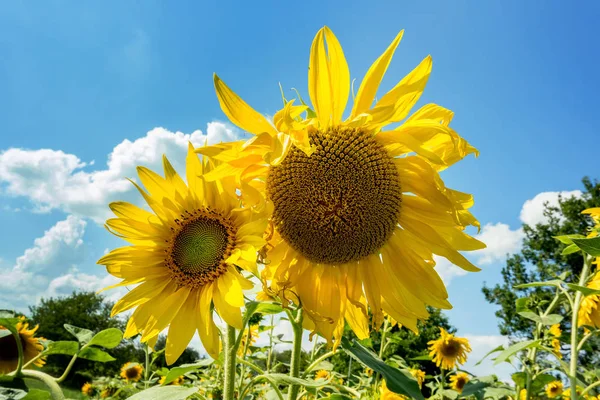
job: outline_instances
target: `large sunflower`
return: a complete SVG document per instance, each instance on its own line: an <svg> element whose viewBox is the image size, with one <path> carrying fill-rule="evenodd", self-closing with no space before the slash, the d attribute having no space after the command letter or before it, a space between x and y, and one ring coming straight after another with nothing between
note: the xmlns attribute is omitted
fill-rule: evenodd
<svg viewBox="0 0 600 400"><path fill-rule="evenodd" d="M197 150L226 163L205 176L208 181L232 176L242 179L255 178L266 183L266 192L274 207L264 279L271 281L271 290L302 304L308 316L305 327L315 330L329 340L340 336L345 318L361 339L368 335L367 305L372 309L374 327L380 326L384 312L403 325L417 332L417 320L428 318L427 305L445 309L451 308L444 284L435 270L434 254L444 257L465 270L478 271L459 251L480 249L486 246L463 232L468 225L480 226L468 210L473 204L473 196L446 187L438 173L476 150L448 126L454 113L435 104L427 104L406 119L424 89L431 70L431 57L427 57L391 90L373 105L381 81L402 36L402 31L369 69L358 90L348 117L343 119L350 89L350 74L341 46L329 28L324 27L316 35L310 51L308 91L314 110L284 99L285 106L273 116L273 124L249 106L215 75L214 82L221 108L233 123L255 136L246 142L227 143ZM386 131L382 128L403 120L403 124Z"/></svg>
<svg viewBox="0 0 600 400"><path fill-rule="evenodd" d="M141 341L153 344L162 330L170 325L166 343L166 360L170 365L180 356L197 330L205 348L212 357L218 357L220 349L219 332L213 320L213 308L229 325L242 329L241 308L244 304L243 291L252 287L251 282L242 276L237 267L256 273L256 251L265 244L262 236L268 221L264 215L249 208L240 208L240 201L235 196L235 188L226 191L221 181L205 182L201 176L210 169L210 164L201 162L190 144L187 160L186 173L187 185L173 168L167 159L163 157L165 178L143 167L138 168L139 176L148 193L136 185L153 213L124 202L111 203L110 207L117 217L106 222L107 229L131 243L131 246L115 249L97 262L106 266L109 273L124 280L116 286L139 284L116 303L112 311L113 315L137 307L129 319L124 336L131 337L141 332Z"/></svg>
<svg viewBox="0 0 600 400"><path fill-rule="evenodd" d="M44 350L44 346L40 343L40 338L34 336L39 326L30 329L25 317L21 317L16 326L22 346L23 354L23 364L27 363L39 355ZM0 335L0 374L6 374L16 369L18 365L18 348L15 336L2 326L0 326L0 331L3 335ZM46 363L43 357L36 360L33 364L40 367Z"/></svg>

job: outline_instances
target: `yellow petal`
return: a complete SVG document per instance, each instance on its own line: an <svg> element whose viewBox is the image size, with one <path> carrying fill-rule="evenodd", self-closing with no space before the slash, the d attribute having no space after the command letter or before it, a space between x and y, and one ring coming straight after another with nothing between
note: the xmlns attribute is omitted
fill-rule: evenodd
<svg viewBox="0 0 600 400"><path fill-rule="evenodd" d="M166 343L166 350L165 352L167 364L170 365L174 363L188 346L196 330L197 322L196 320L198 312L197 308L198 300L198 292L194 291L190 295L188 299L182 306L170 325Z"/></svg>
<svg viewBox="0 0 600 400"><path fill-rule="evenodd" d="M244 305L243 291L240 282L236 279L235 274L240 274L231 266L228 271L224 274L219 277L217 281L218 288L222 295L224 300L233 307L243 307Z"/></svg>
<svg viewBox="0 0 600 400"><path fill-rule="evenodd" d="M219 332L213 320L211 307L213 288L213 283L201 287L203 288L199 297L199 308L197 322L197 329L203 345L208 354L215 359L219 358L220 349Z"/></svg>
<svg viewBox="0 0 600 400"><path fill-rule="evenodd" d="M324 126L334 125L340 122L347 102L350 86L349 69L339 42L331 30L327 27L323 27L317 34L313 41L310 54L308 82L310 98L320 123ZM327 51L324 45L327 41Z"/></svg>
<svg viewBox="0 0 600 400"><path fill-rule="evenodd" d="M230 120L233 123L245 131L257 135L264 132L274 135L277 133L273 126L268 122L266 118L256 111L245 102L236 94L214 73L214 84L216 92L221 108Z"/></svg>
<svg viewBox="0 0 600 400"><path fill-rule="evenodd" d="M229 325L238 329L242 329L243 325L242 320L241 311L240 307L236 307L229 304L226 300L228 293L221 290L219 286L215 285L213 287L213 302L215 306L215 309L221 318Z"/></svg>
<svg viewBox="0 0 600 400"><path fill-rule="evenodd" d="M152 281L148 281L141 284L130 291L114 304L111 313L112 316L144 303L153 298L165 288L170 280L158 279Z"/></svg>
<svg viewBox="0 0 600 400"><path fill-rule="evenodd" d="M394 40L385 51L370 67L362 81L355 99L353 108L350 117L351 119L360 114L370 109L375 97L381 81L387 69L395 51L403 36L404 30L401 30Z"/></svg>

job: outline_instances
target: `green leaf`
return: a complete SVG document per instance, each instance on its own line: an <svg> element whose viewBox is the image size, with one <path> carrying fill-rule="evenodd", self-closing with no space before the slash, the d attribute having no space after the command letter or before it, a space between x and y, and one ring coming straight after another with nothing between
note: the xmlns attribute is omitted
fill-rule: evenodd
<svg viewBox="0 0 600 400"><path fill-rule="evenodd" d="M431 361L432 359L433 358L429 355L421 355L413 358L408 359L410 360L415 361Z"/></svg>
<svg viewBox="0 0 600 400"><path fill-rule="evenodd" d="M515 302L517 312L520 311L527 311L529 310L528 305L530 300L529 297L521 297L523 298L518 298Z"/></svg>
<svg viewBox="0 0 600 400"><path fill-rule="evenodd" d="M0 326L4 327L7 330L14 334L17 334L17 331L16 326L20 319L16 318L0 318Z"/></svg>
<svg viewBox="0 0 600 400"><path fill-rule="evenodd" d="M550 326L560 323L564 318L562 315L556 314L550 314L545 316L541 316L541 322L543 325Z"/></svg>
<svg viewBox="0 0 600 400"><path fill-rule="evenodd" d="M111 355L100 349L93 347L87 347L81 351L77 356L81 358L93 361L105 362L114 361L115 359Z"/></svg>
<svg viewBox="0 0 600 400"><path fill-rule="evenodd" d="M70 333L77 338L78 341L83 344L87 344L92 338L94 335L92 331L84 328L80 328L69 324L64 324L64 328Z"/></svg>
<svg viewBox="0 0 600 400"><path fill-rule="evenodd" d="M261 375L266 379L276 385L299 385L303 386L307 388L316 388L324 386L328 384L328 381L321 381L317 382L315 381L298 378L290 377L289 375L277 373L272 373Z"/></svg>
<svg viewBox="0 0 600 400"><path fill-rule="evenodd" d="M592 238L588 238L572 239L573 243L586 253L592 256L596 257L600 257L600 236Z"/></svg>
<svg viewBox="0 0 600 400"><path fill-rule="evenodd" d="M551 286L558 287L563 283L561 280L555 279L556 280L552 280L541 282L532 282L530 283L517 285L513 286L513 287L517 289L521 289L535 287Z"/></svg>
<svg viewBox="0 0 600 400"><path fill-rule="evenodd" d="M183 400L192 395L198 392L198 388L192 387L193 388L177 386L156 386L137 393L127 399L128 400Z"/></svg>
<svg viewBox="0 0 600 400"><path fill-rule="evenodd" d="M492 382L483 381L475 378L466 383L461 394L461 397L476 396L477 393L481 392L488 387L492 385Z"/></svg>
<svg viewBox="0 0 600 400"><path fill-rule="evenodd" d="M253 314L258 313L269 315L270 314L277 314L283 311L283 308L278 304L262 302L251 301L246 304L246 309L244 313L243 322L244 326L246 325Z"/></svg>
<svg viewBox="0 0 600 400"><path fill-rule="evenodd" d="M74 341L58 341L54 342L50 342L47 349L43 353L48 355L52 354L57 354L72 355L76 354L79 350L79 343Z"/></svg>
<svg viewBox="0 0 600 400"><path fill-rule="evenodd" d="M532 385L531 386L532 390L536 392L542 390L547 384L556 380L556 379L557 378L552 375L548 374L540 374L532 381Z"/></svg>
<svg viewBox="0 0 600 400"><path fill-rule="evenodd" d="M386 364L372 352L367 349L355 341L352 343L346 338L342 336L342 348L351 356L364 365L382 374L386 381L387 386L392 392L405 395L412 399L424 400L417 382L409 373L394 368Z"/></svg>
<svg viewBox="0 0 600 400"><path fill-rule="evenodd" d="M0 375L0 388L5 388L20 389L26 392L27 388L27 387L23 379L12 376L4 375Z"/></svg>
<svg viewBox="0 0 600 400"><path fill-rule="evenodd" d="M312 109L308 108L306 112L307 112L307 119L314 118L318 117L317 116L317 115ZM301 104L306 106L306 104L303 100L298 90L294 88L292 88L296 93Z"/></svg>
<svg viewBox="0 0 600 400"><path fill-rule="evenodd" d="M123 337L123 333L119 329L115 328L109 328L99 332L95 335L92 338L87 345L94 345L103 347L109 349L111 349L119 345Z"/></svg>
<svg viewBox="0 0 600 400"><path fill-rule="evenodd" d="M177 367L172 368L166 375L165 381L163 385L168 384L173 381L180 376L188 372L195 371L199 369L212 365L215 360L208 358L197 363L191 364L184 364Z"/></svg>
<svg viewBox="0 0 600 400"><path fill-rule="evenodd" d="M26 396L22 399L25 400L50 400L52 395L48 392L44 390L36 389L30 389Z"/></svg>
<svg viewBox="0 0 600 400"><path fill-rule="evenodd" d="M329 395L331 396L320 398L323 400L352 400L353 398L343 394L335 393L333 394Z"/></svg>
<svg viewBox="0 0 600 400"><path fill-rule="evenodd" d="M453 400L457 399L459 395L459 393L453 390L449 389L446 389L442 391L442 394L444 399L449 398L447 399Z"/></svg>
<svg viewBox="0 0 600 400"><path fill-rule="evenodd" d="M600 290L594 289L593 289L586 287L568 283L567 286L572 290L581 292L584 296L596 295L600 295Z"/></svg>
<svg viewBox="0 0 600 400"><path fill-rule="evenodd" d="M484 361L487 357L496 352L503 351L505 346L501 345L488 352L483 358L478 361L475 365L476 366L480 364Z"/></svg>
<svg viewBox="0 0 600 400"><path fill-rule="evenodd" d="M523 372L515 372L517 373L513 373L511 376L516 386L525 387L527 377L527 373Z"/></svg>
<svg viewBox="0 0 600 400"><path fill-rule="evenodd" d="M498 356L494 361L494 366L508 360L512 356L518 352L533 346L539 345L540 340L528 340L526 341L519 342L512 345L506 349L501 353Z"/></svg>
<svg viewBox="0 0 600 400"><path fill-rule="evenodd" d="M567 234L569 235L554 236L554 238L558 240L564 244L569 245L573 244L572 238L573 239L581 239L586 237L580 234Z"/></svg>
<svg viewBox="0 0 600 400"><path fill-rule="evenodd" d="M567 255L575 253L581 250L579 248L578 246L574 244L570 244L562 250L561 255Z"/></svg>
<svg viewBox="0 0 600 400"><path fill-rule="evenodd" d="M532 311L522 311L518 312L518 314L525 318L529 319L538 323L541 323L541 317L536 313Z"/></svg>

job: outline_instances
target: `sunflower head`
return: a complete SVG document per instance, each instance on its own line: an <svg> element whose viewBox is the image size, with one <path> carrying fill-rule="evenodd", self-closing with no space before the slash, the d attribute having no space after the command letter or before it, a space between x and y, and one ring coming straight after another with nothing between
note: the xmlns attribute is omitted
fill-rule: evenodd
<svg viewBox="0 0 600 400"><path fill-rule="evenodd" d="M246 354L250 354L252 352L250 348L258 339L258 332L259 324L253 324L248 327L242 337L238 351L238 356L243 356L244 350L246 350Z"/></svg>
<svg viewBox="0 0 600 400"><path fill-rule="evenodd" d="M553 353L560 359L562 359L561 347L561 343L559 339L555 338L553 340L552 338L551 344L553 349Z"/></svg>
<svg viewBox="0 0 600 400"><path fill-rule="evenodd" d="M393 392L387 388L386 380L382 380L381 386L380 389L380 400L408 400L409 398L401 394L398 394Z"/></svg>
<svg viewBox="0 0 600 400"><path fill-rule="evenodd" d="M309 57L308 91L312 109L298 96L298 101L284 99L284 107L269 121L245 102L215 74L214 85L221 108L230 121L254 136L247 141L204 147L197 151L224 163L204 177L209 180L251 177L262 184L272 207L273 234L269 237L264 278L269 281L263 298L279 296L282 302L302 303L311 330L338 344L346 321L360 339L367 338L371 325L378 329L387 313L395 321L416 332L418 321L428 318L427 306L447 309L451 307L444 284L435 270L434 254L444 257L465 270L478 271L460 252L480 249L486 246L465 233L466 226L479 227L479 223L468 210L473 204L473 196L446 187L439 173L476 150L449 126L453 116L450 110L430 103L410 115L412 109L420 97L431 73L432 61L430 55L376 102L378 88L404 33L399 33L379 58L372 64L360 85L347 118L343 119L350 92L350 72L340 43L328 27L323 27L314 38ZM369 310L374 317L368 321Z"/></svg>
<svg viewBox="0 0 600 400"><path fill-rule="evenodd" d="M521 389L519 393L519 400L528 400L527 397L527 390L525 389Z"/></svg>
<svg viewBox="0 0 600 400"><path fill-rule="evenodd" d="M549 328L549 332L552 336L559 337L562 335L562 331L560 327L560 324L554 324Z"/></svg>
<svg viewBox="0 0 600 400"><path fill-rule="evenodd" d="M117 388L112 386L111 386L104 388L100 393L100 397L103 398L108 398L115 394L117 390Z"/></svg>
<svg viewBox="0 0 600 400"><path fill-rule="evenodd" d="M123 365L121 369L120 376L124 379L129 382L131 381L135 382L139 381L142 377L143 373L143 368L140 364L128 362Z"/></svg>
<svg viewBox="0 0 600 400"><path fill-rule="evenodd" d="M591 326L596 328L600 328L600 295L591 295L583 297L578 314L578 326ZM600 289L600 271L594 274L591 280L587 283L587 287L593 289Z"/></svg>
<svg viewBox="0 0 600 400"><path fill-rule="evenodd" d="M328 379L330 375L329 371L325 370L320 370L315 373L315 380L322 379Z"/></svg>
<svg viewBox="0 0 600 400"><path fill-rule="evenodd" d="M184 377L185 376L181 375L174 380L169 383L169 385L181 385L184 381ZM166 376L162 376L159 380L159 384L163 386L166 380Z"/></svg>
<svg viewBox="0 0 600 400"><path fill-rule="evenodd" d="M458 393L462 393L462 391L467 382L469 382L470 378L467 374L463 372L458 372L460 373L455 374L450 377L450 381L452 389L456 390Z"/></svg>
<svg viewBox="0 0 600 400"><path fill-rule="evenodd" d="M412 376L416 379L420 388L422 388L422 384L424 383L426 375L425 372L419 369L410 369L409 371Z"/></svg>
<svg viewBox="0 0 600 400"><path fill-rule="evenodd" d="M23 350L23 364L27 363L36 357L45 349L41 342L41 338L35 337L35 333L39 327L37 324L34 328L30 328L24 317L20 317L15 327L18 332L19 338L21 342ZM18 349L16 340L14 335L0 325L0 333L3 333L0 337L0 374L6 374L16 369L18 364ZM46 363L43 357L34 362L34 365L41 367Z"/></svg>
<svg viewBox="0 0 600 400"><path fill-rule="evenodd" d="M546 393L549 398L554 398L560 396L563 392L563 384L561 381L557 380L557 381L550 382L546 387Z"/></svg>
<svg viewBox="0 0 600 400"><path fill-rule="evenodd" d="M98 391L97 387L92 384L88 382L83 385L81 390L83 394L89 397L95 396L98 392Z"/></svg>
<svg viewBox="0 0 600 400"><path fill-rule="evenodd" d="M444 329L440 327L440 337L439 339L428 342L429 346L430 354L437 366L446 369L451 369L458 365L461 365L465 363L467 359L467 353L471 351L470 344L466 338L458 338L448 332Z"/></svg>
<svg viewBox="0 0 600 400"><path fill-rule="evenodd" d="M266 245L263 236L267 223L267 208L244 208L237 193L253 193L256 189L242 181L227 179L208 182L202 177L218 166L218 161L200 160L190 144L186 164L186 182L178 174L167 159L163 157L164 177L144 167L138 167L139 179L148 192L136 185L152 212L125 202L110 203L110 207L117 217L106 221L107 229L129 242L130 246L115 249L100 259L97 263L105 265L109 273L123 280L115 286L138 285L114 304L112 315L134 308L123 336L132 337L141 333L141 341L153 347L160 332L169 327L165 355L169 365L177 360L197 331L208 354L217 359L220 351L219 332L213 320L213 309L230 325L242 329L241 307L245 304L243 292L254 286L242 273L257 275L257 250Z"/></svg>

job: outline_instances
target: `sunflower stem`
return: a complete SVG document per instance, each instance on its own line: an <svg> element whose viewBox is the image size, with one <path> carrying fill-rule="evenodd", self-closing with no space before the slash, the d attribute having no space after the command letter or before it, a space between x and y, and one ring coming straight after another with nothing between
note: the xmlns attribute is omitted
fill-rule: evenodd
<svg viewBox="0 0 600 400"><path fill-rule="evenodd" d="M577 375L578 353L578 312L581 304L582 296L582 292L578 291L575 295L572 312L571 335L571 354L569 374L571 389L571 400L578 400L577 389L577 380L576 373ZM585 286L588 276L591 262L591 258L584 254L584 263L579 282L579 286Z"/></svg>
<svg viewBox="0 0 600 400"><path fill-rule="evenodd" d="M42 382L49 388L51 396L53 400L64 400L65 398L63 393L60 387L55 380L50 376L42 372L34 370L24 370L20 372L22 376L38 380Z"/></svg>
<svg viewBox="0 0 600 400"><path fill-rule="evenodd" d="M304 373L303 376L306 377L310 371L311 371L318 366L321 362L334 355L337 353L337 349L324 354L315 360L306 368Z"/></svg>
<svg viewBox="0 0 600 400"><path fill-rule="evenodd" d="M250 327L247 327L248 331L246 341L244 344L244 347L242 356L242 360L245 360L250 345L251 337L251 332ZM242 363L241 367L239 383L238 389L238 393L241 393L242 388L244 380L245 370L245 365L246 364Z"/></svg>
<svg viewBox="0 0 600 400"><path fill-rule="evenodd" d="M20 335L18 331L14 332L11 331L15 339L15 340L17 347L18 355L17 368L15 372L15 376L20 376L23 368L24 357L23 350L23 346L21 340Z"/></svg>
<svg viewBox="0 0 600 400"><path fill-rule="evenodd" d="M56 383L60 383L64 381L67 377L75 363L78 357L78 353L76 353L72 358L63 373L60 377L55 379ZM85 346L84 345L80 351L87 347Z"/></svg>
<svg viewBox="0 0 600 400"><path fill-rule="evenodd" d="M223 375L224 383L223 396L224 400L234 400L236 367L236 342L235 329L231 326L227 325L226 332L224 336L224 377Z"/></svg>
<svg viewBox="0 0 600 400"><path fill-rule="evenodd" d="M381 338L379 353L379 357L383 362L383 357L387 334L389 326L389 322L388 318L385 318L384 321ZM376 373L374 384L375 382L375 389L377 388L380 381L381 376L379 372Z"/></svg>
<svg viewBox="0 0 600 400"><path fill-rule="evenodd" d="M150 364L149 358L150 360L149 353L149 347L147 343L145 345L145 360L144 379L144 386L146 390L148 387L149 381L148 376Z"/></svg>
<svg viewBox="0 0 600 400"><path fill-rule="evenodd" d="M268 355L266 363L266 373L268 374L270 371L271 362L273 350L273 342L274 322L274 317L275 316L271 315L270 328L269 339L270 337Z"/></svg>
<svg viewBox="0 0 600 400"><path fill-rule="evenodd" d="M299 378L300 374L300 368L302 337L303 331L302 326L303 316L303 312L302 308L298 308L296 318L289 318L292 325L294 336L293 341L293 345L290 368L290 377L295 378ZM287 396L288 400L296 400L300 387L299 385L290 385Z"/></svg>

